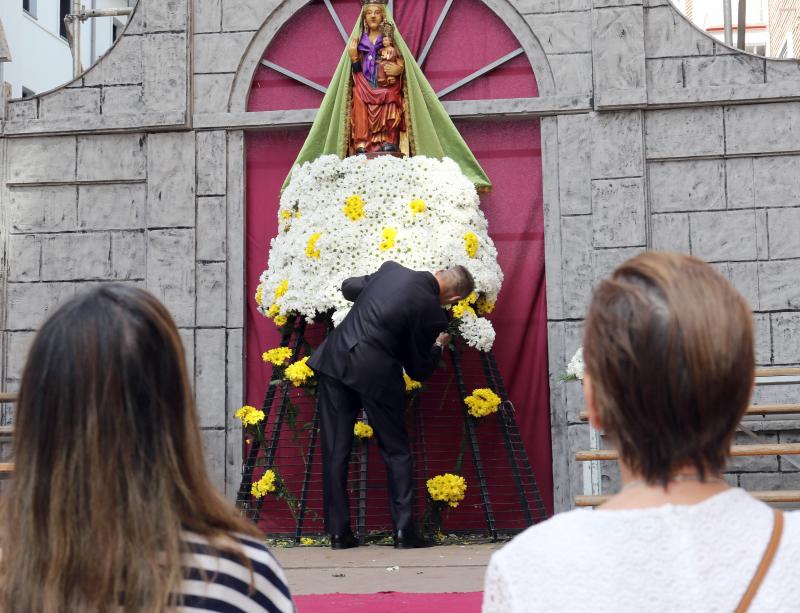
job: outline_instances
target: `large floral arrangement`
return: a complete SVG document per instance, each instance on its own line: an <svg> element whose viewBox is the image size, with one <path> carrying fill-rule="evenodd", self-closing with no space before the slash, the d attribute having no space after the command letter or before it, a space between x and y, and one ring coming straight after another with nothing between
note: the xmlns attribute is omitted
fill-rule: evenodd
<svg viewBox="0 0 800 613"><path fill-rule="evenodd" d="M436 476L430 479L425 483L430 497L434 501L440 503L444 503L451 507L455 508L464 499L467 487L466 481L462 476L450 473Z"/></svg>
<svg viewBox="0 0 800 613"><path fill-rule="evenodd" d="M340 286L345 278L373 273L384 261L393 260L412 269L433 271L457 264L465 265L475 278L476 290L473 303L487 313L491 310L502 284L502 273L497 262L497 251L487 232L487 221L480 209L477 191L455 162L418 156L407 158L384 156L369 160L362 155L341 159L330 154L293 169L291 181L282 194L279 211L279 234L271 241L267 271L262 274L255 298L261 313L283 326L289 316L297 314L311 320L321 313L332 312L334 325L340 323L352 304L341 295ZM490 323L472 308L472 313L458 319L463 322L462 336L466 342L483 350L489 350L495 335Z"/></svg>

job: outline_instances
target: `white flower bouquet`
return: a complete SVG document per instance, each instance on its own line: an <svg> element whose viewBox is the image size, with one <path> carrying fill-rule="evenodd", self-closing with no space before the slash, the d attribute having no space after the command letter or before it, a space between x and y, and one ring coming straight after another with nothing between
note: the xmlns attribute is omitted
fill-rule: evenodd
<svg viewBox="0 0 800 613"><path fill-rule="evenodd" d="M491 311L504 278L497 262L497 251L487 232L488 222L479 207L479 198L473 184L465 177L456 163L447 158L440 160L419 156L404 158L381 156L373 159L357 156L342 159L330 154L295 168L290 182L282 194L279 210L279 234L271 241L267 269L261 276L256 298L261 313L284 325L290 315L300 315L311 321L320 314L331 313L334 326L341 322L352 304L341 295L340 286L345 278L373 273L384 261L393 260L411 269L433 271L457 264L467 266L475 280L475 295L471 297L479 313L461 318L460 333L467 343L482 350L490 349L495 336L491 323L480 315Z"/></svg>
<svg viewBox="0 0 800 613"><path fill-rule="evenodd" d="M584 377L584 370L583 347L579 347L571 359L567 366L566 373L560 377L560 381L565 381L576 380L583 381Z"/></svg>

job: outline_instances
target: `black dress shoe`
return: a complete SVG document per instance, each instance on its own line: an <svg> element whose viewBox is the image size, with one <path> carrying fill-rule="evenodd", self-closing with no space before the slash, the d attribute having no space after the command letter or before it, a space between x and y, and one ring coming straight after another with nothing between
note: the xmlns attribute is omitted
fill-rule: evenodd
<svg viewBox="0 0 800 613"><path fill-rule="evenodd" d="M425 538L418 534L413 530L408 531L398 530L394 536L394 548L399 549L422 548L432 547L434 542Z"/></svg>
<svg viewBox="0 0 800 613"><path fill-rule="evenodd" d="M336 550L354 548L359 546L359 542L352 532L349 531L340 535L331 535L331 549Z"/></svg>
<svg viewBox="0 0 800 613"><path fill-rule="evenodd" d="M399 151L398 147L395 144L387 142L382 145L381 150L381 151L386 152L395 152Z"/></svg>

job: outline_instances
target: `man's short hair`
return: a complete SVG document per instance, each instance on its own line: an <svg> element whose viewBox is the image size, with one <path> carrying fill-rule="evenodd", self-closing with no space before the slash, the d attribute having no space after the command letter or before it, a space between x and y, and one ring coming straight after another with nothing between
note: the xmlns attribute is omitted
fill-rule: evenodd
<svg viewBox="0 0 800 613"><path fill-rule="evenodd" d="M457 265L447 269L448 274L451 278L451 284L458 296L465 298L474 291L475 283L472 275L467 268L461 265Z"/></svg>

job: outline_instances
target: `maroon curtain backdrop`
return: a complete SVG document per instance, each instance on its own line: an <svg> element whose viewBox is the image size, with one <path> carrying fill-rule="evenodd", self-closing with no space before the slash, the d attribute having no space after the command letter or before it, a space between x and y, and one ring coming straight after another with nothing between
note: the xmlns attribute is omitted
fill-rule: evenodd
<svg viewBox="0 0 800 613"><path fill-rule="evenodd" d="M498 333L494 351L516 411L518 423L547 508L552 513L552 485L544 261L544 241L540 126L538 120L472 120L456 122L460 131L494 184L494 191L481 197L482 207L489 221L489 232L497 246L505 280L495 312L490 316ZM247 403L260 407L271 371L260 361L261 352L278 344L279 337L273 324L257 313L252 297L266 263L269 241L276 233L280 187L308 131L298 128L247 134ZM519 46L511 31L478 0L462 0L454 5L423 67L435 90L451 84ZM267 50L265 58L315 81L327 85L344 44L322 2L311 2L284 27ZM522 55L454 93L445 99L477 99L537 96L534 74ZM263 66L255 76L248 110L267 110L316 107L322 95ZM415 54L423 47L445 0L396 0L396 20L399 29ZM437 400L456 393L443 383L445 374L437 374L425 404L429 448L438 445L448 450L440 469L452 471L453 447L459 445L461 431L451 433L435 420ZM472 487L457 520L464 526L472 513L478 522L481 515L477 487ZM345 0L333 3L348 31L353 25L361 3ZM272 507L263 524L266 530L283 531L291 518L286 511ZM369 475L376 491L370 493L370 512L385 499L380 468ZM283 466L303 467L297 450L286 448L277 453ZM308 421L310 402L295 393L298 424ZM480 432L482 449L503 445L486 427ZM513 491L492 496L513 507ZM318 458L313 467L314 495L319 494ZM318 514L311 514L309 528L320 527ZM508 475L488 475L492 479L508 481ZM370 466L380 466L380 461L370 456ZM436 458L430 458L433 471L438 467Z"/></svg>

